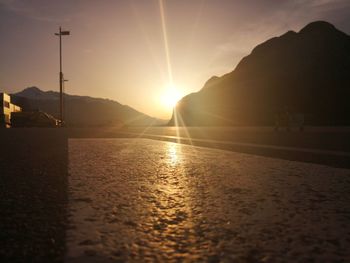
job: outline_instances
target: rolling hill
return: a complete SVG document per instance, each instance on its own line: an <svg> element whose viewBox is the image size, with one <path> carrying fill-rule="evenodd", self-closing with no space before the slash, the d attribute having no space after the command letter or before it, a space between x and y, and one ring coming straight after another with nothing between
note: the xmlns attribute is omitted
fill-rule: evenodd
<svg viewBox="0 0 350 263"><path fill-rule="evenodd" d="M121 126L125 125L130 126L164 125L165 121L151 117L136 110L126 105L123 105L113 100L65 94L64 98L65 104L65 121L68 126ZM43 91L36 87L30 87L12 95L13 101L24 108L24 110L41 110L50 114L58 118L59 114L59 93L52 91Z"/></svg>

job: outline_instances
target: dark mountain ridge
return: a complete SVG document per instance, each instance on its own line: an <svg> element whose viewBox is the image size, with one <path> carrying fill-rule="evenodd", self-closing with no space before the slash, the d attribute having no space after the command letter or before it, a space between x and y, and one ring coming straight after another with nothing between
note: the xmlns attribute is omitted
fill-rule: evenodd
<svg viewBox="0 0 350 263"><path fill-rule="evenodd" d="M64 94L65 112L65 120L68 126L120 126L124 125L133 126L139 126L160 125L164 124L164 121L159 119L153 118L134 109L126 105L123 105L113 100L83 96ZM24 110L42 110L58 118L59 114L59 93L54 91L43 91L36 87L29 87L20 92L13 94L13 101L24 108Z"/></svg>
<svg viewBox="0 0 350 263"><path fill-rule="evenodd" d="M318 21L309 24L298 32L289 31L279 37L273 38L255 47L251 53L239 62L235 70L221 77L211 78L199 92L187 95L179 101L174 111L180 125L270 125L274 124L276 114L286 112L303 114L308 125L350 125L350 119L350 49L350 36L338 30L332 25L323 21ZM175 125L175 115L173 114L170 125Z"/></svg>

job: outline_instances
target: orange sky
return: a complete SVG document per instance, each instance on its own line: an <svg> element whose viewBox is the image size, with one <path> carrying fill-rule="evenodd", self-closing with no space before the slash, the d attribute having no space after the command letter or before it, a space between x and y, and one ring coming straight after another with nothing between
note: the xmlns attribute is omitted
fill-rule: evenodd
<svg viewBox="0 0 350 263"><path fill-rule="evenodd" d="M114 99L152 116L166 119L170 118L172 108L161 102L170 83L177 88L180 95L198 91L212 75L221 75L232 70L242 57L248 54L254 46L271 37L282 34L288 30L298 30L309 22L316 20L326 20L334 24L340 29L348 33L350 29L349 15L350 5L349 1L334 0L286 1L269 0L265 1L203 0L146 0L142 1L82 0L0 0L0 31L1 35L0 66L0 90L15 92L34 85L44 90L58 90L58 40L54 35L60 24L64 29L71 30L71 36L64 38L64 75L68 80L67 93Z"/></svg>

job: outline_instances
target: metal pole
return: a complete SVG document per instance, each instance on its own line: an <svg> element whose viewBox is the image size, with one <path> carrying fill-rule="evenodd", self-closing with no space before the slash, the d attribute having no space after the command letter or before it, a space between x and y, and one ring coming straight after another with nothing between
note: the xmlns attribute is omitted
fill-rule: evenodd
<svg viewBox="0 0 350 263"><path fill-rule="evenodd" d="M56 36L59 36L59 58L60 68L59 77L60 95L60 116L61 126L63 126L64 117L63 115L64 111L63 109L64 105L63 100L64 100L63 95L63 82L64 80L62 66L62 35L70 35L70 31L62 31L61 27L59 27L59 33L55 33Z"/></svg>
<svg viewBox="0 0 350 263"><path fill-rule="evenodd" d="M64 80L64 76L62 76L62 81L63 85L62 83L63 89L63 118L66 119L66 105L67 107L64 96L65 94L65 82L69 81L65 79Z"/></svg>
<svg viewBox="0 0 350 263"><path fill-rule="evenodd" d="M63 81L62 64L62 35L61 26L59 29L59 51L60 69L59 77L60 91L60 113L61 127L63 124L63 88Z"/></svg>

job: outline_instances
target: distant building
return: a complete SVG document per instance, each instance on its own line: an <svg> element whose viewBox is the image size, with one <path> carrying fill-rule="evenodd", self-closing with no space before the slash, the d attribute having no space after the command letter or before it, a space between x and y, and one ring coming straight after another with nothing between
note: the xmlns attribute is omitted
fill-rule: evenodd
<svg viewBox="0 0 350 263"><path fill-rule="evenodd" d="M0 127L4 127L6 128L11 127L11 114L15 112L20 112L22 111L21 107L11 103L11 96L5 93L0 93Z"/></svg>

